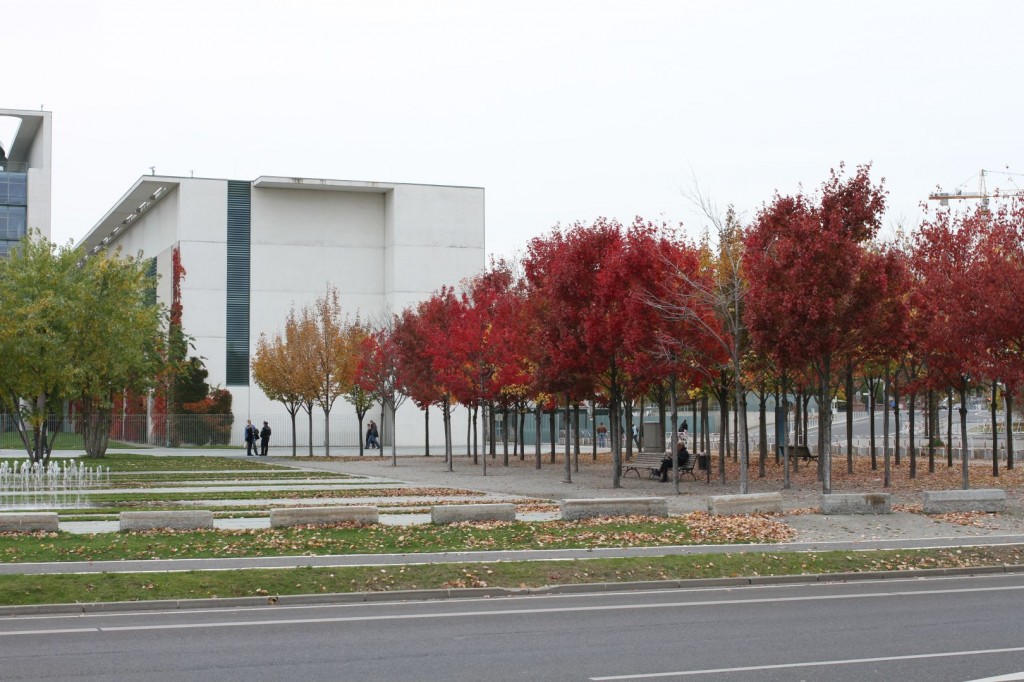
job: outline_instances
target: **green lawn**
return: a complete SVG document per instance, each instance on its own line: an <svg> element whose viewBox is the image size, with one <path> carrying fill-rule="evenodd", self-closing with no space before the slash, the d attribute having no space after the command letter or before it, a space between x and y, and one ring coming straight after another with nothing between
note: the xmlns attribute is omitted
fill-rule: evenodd
<svg viewBox="0 0 1024 682"><path fill-rule="evenodd" d="M540 587L548 585L607 583L730 577L841 573L888 570L913 571L924 569L993 566L1020 564L1023 546L1002 546L998 547L943 550L893 550L866 552L764 553L677 556L646 558L392 566L152 573L115 573L60 575L0 575L0 605L20 605L169 599L212 598L474 587Z"/></svg>
<svg viewBox="0 0 1024 682"><path fill-rule="evenodd" d="M626 518L568 522L564 521L461 524L446 526L427 525L398 527L377 525L367 526L344 524L336 526L232 530L182 531L156 531L140 533L107 533L88 535L65 533L0 534L0 558L3 562L92 561L107 560L380 553L395 553L520 549L550 549L673 545L694 543L693 535L685 517L665 518ZM709 544L729 542L771 542L775 536L773 521L752 525L738 538L733 528L724 525L718 535L713 527L701 529L700 543Z"/></svg>
<svg viewBox="0 0 1024 682"><path fill-rule="evenodd" d="M53 450L84 450L84 442L81 434L65 432L60 432L55 436ZM24 451L24 446L19 434L14 431L0 432L0 449L11 449ZM107 448L118 449L136 449L141 447L137 444L130 444L114 440L109 440Z"/></svg>

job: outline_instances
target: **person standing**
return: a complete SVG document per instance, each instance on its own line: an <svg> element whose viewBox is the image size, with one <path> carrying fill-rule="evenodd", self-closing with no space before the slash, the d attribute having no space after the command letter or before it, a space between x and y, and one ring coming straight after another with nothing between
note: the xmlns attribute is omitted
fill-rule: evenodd
<svg viewBox="0 0 1024 682"><path fill-rule="evenodd" d="M256 428L249 419L244 431L244 438L247 451L246 456L254 456L254 449L255 444L258 437L258 432Z"/></svg>
<svg viewBox="0 0 1024 682"><path fill-rule="evenodd" d="M271 434L271 429L267 421L263 421L263 426L259 433L260 439L260 456L267 456L268 452L269 441Z"/></svg>
<svg viewBox="0 0 1024 682"><path fill-rule="evenodd" d="M380 449L379 434L377 426L375 422L371 420L368 431L368 437L369 447L373 448Z"/></svg>

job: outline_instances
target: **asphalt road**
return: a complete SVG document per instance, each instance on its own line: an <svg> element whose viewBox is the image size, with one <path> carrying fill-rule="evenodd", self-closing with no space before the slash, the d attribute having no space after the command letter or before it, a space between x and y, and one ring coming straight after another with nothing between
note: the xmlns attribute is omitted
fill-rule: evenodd
<svg viewBox="0 0 1024 682"><path fill-rule="evenodd" d="M0 621L0 677L5 680L196 680L256 682L262 680L443 680L454 682L489 680L623 680L655 679L738 680L895 680L962 681L1024 671L1024 637L1020 629L1024 590L1024 575L1004 575L834 584L801 584L647 592L328 606L277 607L96 615L15 617Z"/></svg>

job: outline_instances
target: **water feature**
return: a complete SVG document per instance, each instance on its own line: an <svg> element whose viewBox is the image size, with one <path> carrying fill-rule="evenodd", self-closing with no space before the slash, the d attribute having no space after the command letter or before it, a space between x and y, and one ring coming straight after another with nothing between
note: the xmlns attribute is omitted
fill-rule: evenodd
<svg viewBox="0 0 1024 682"><path fill-rule="evenodd" d="M19 510L49 508L81 508L89 505L83 494L84 490L109 486L110 479L110 467L92 466L71 460L52 460L47 467L30 461L0 462L0 510Z"/></svg>

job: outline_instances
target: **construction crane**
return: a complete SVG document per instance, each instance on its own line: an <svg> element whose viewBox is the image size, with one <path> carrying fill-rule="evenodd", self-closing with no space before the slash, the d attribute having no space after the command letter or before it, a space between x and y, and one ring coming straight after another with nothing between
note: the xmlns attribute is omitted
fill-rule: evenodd
<svg viewBox="0 0 1024 682"><path fill-rule="evenodd" d="M977 174L978 180L978 191L967 191L963 188L975 177L969 178L959 185L954 192L945 192L937 191L929 194L929 200L938 200L942 206L948 206L950 200L960 200L975 199L980 200L982 208L988 208L990 198L997 195L1001 197L1024 197L1024 190L1017 187L1014 178L1019 177L1024 177L1024 174L995 171L990 171L983 169ZM991 174L1004 175L1015 187L1008 191L999 190L995 193L989 193L986 184L986 177Z"/></svg>

